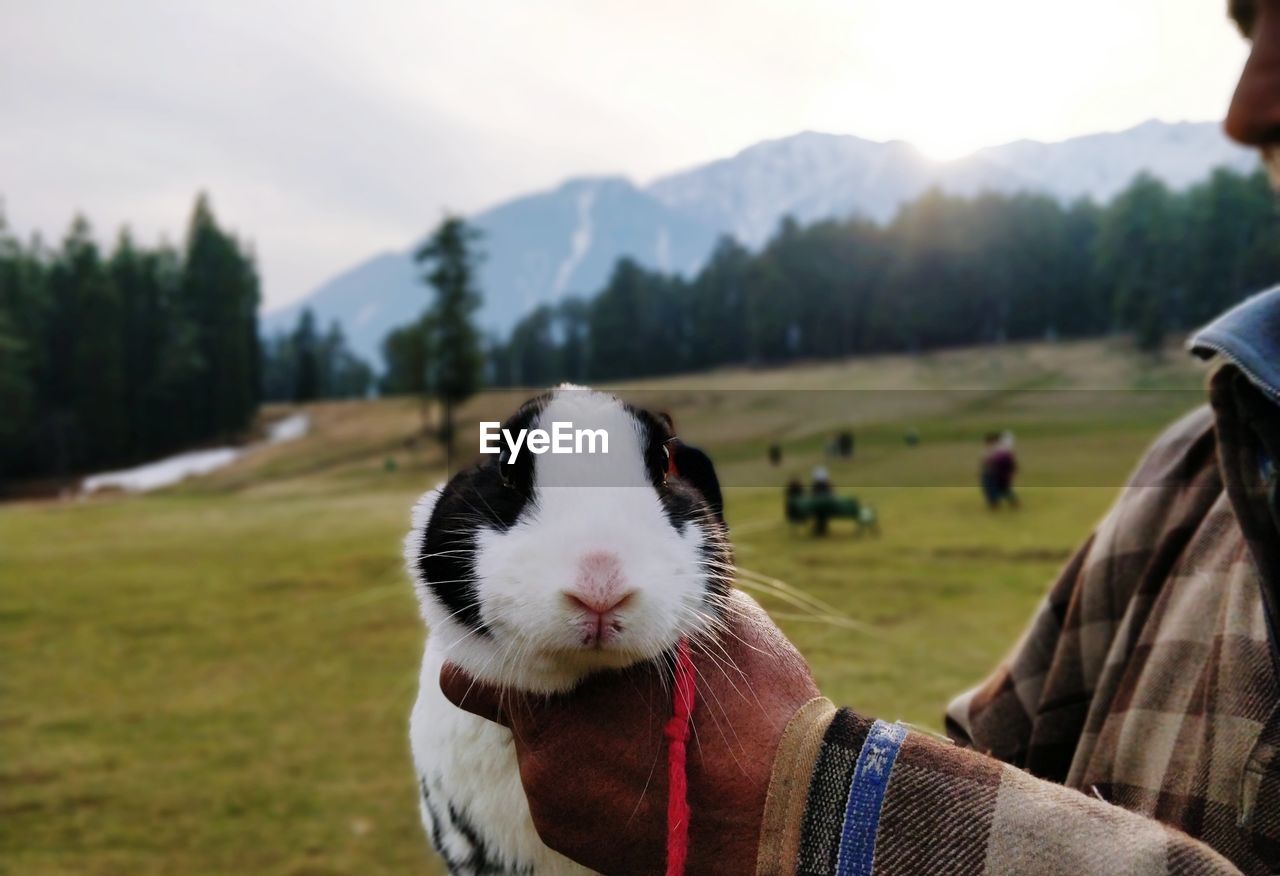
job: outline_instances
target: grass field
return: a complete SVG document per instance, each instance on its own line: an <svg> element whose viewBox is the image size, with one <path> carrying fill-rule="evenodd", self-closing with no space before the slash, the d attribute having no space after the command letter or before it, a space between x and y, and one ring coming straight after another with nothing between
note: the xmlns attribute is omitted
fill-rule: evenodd
<svg viewBox="0 0 1280 876"><path fill-rule="evenodd" d="M0 645L0 872L97 874L208 873L339 874L437 872L419 827L405 732L423 634L398 555L410 502L444 473L444 457L429 444L405 445L420 421L416 402L389 400L314 406L312 435L250 456L231 468L157 495L0 506ZM1015 347L914 358L891 357L770 372L727 372L650 382L624 390L672 409L684 437L710 451L721 469L738 563L757 577L777 578L832 605L839 614L825 619L754 590L809 659L824 693L868 713L937 728L948 697L979 680L1011 645L1057 569L1103 511L1134 461L1159 428L1193 405L1204 375L1177 354L1154 364L1113 345L1094 343ZM854 538L840 521L825 541L789 531L781 516L780 486L790 474L808 475L832 429L848 423L858 430L855 460L831 465L836 485L877 505L883 532L878 538ZM1007 426L1017 431L1024 474L1020 512L988 514L973 483L982 432ZM509 412L524 394L491 394L463 410L464 419ZM764 463L764 446L782 440L788 460L776 470ZM922 444L909 449L900 438L908 426L920 430Z"/></svg>

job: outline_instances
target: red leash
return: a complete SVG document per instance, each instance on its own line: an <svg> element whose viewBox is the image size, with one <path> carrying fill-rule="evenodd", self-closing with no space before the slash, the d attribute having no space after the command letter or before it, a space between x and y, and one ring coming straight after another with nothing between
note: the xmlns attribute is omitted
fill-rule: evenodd
<svg viewBox="0 0 1280 876"><path fill-rule="evenodd" d="M695 673L687 641L682 638L677 645L674 675L673 713L663 729L668 742L668 761L669 783L666 876L683 876L688 852L688 832L690 816L687 794L686 750L695 698Z"/></svg>

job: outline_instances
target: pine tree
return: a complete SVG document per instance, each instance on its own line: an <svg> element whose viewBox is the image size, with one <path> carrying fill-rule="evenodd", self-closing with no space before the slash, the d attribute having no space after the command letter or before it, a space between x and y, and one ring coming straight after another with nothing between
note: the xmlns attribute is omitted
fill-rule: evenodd
<svg viewBox="0 0 1280 876"><path fill-rule="evenodd" d="M36 433L37 388L35 380L35 357L29 341L34 337L31 308L38 298L24 252L16 239L9 233L4 215L0 211L0 413L0 478L4 477L7 469L14 468ZM27 317L26 325L20 322L22 315Z"/></svg>
<svg viewBox="0 0 1280 876"><path fill-rule="evenodd" d="M385 369L379 390L385 395L410 394L425 398L432 388L427 380L427 366L430 351L427 345L432 334L424 317L391 331L383 341L382 347Z"/></svg>
<svg viewBox="0 0 1280 876"><path fill-rule="evenodd" d="M4 474L5 461L13 457L18 447L34 427L34 411L35 393L29 370L26 345L18 335L8 313L0 308L0 410L3 414L0 418L0 475Z"/></svg>
<svg viewBox="0 0 1280 876"><path fill-rule="evenodd" d="M149 382L145 399L149 434L153 442L145 449L149 457L179 449L212 436L195 432L190 417L191 407L199 402L192 395L200 385L207 366L201 347L201 335L186 297L185 279L181 256L173 247L164 245L147 254L147 266L157 291L158 308L157 345L155 356L155 370Z"/></svg>
<svg viewBox="0 0 1280 876"><path fill-rule="evenodd" d="M292 338L292 351L295 358L295 365L293 378L292 401L297 402L308 402L320 397L321 383L321 356L320 341L317 334L314 315L309 308L304 308Z"/></svg>
<svg viewBox="0 0 1280 876"><path fill-rule="evenodd" d="M423 278L435 291L435 297L429 311L430 317L423 327L431 332L431 339L423 346L434 353L426 380L444 411L440 429L441 440L451 447L454 435L453 407L465 401L481 387L483 358L480 335L474 323L475 315L481 305L481 295L475 287L475 275L479 256L474 249L481 234L458 217L449 216L441 223L429 239L415 251L415 261L427 271Z"/></svg>
<svg viewBox="0 0 1280 876"><path fill-rule="evenodd" d="M87 220L77 215L50 272L50 288L57 313L50 323L54 340L52 359L64 373L55 381L53 421L59 453L59 473L66 473L73 467L94 466L122 459L128 453L129 437L123 341L124 318L119 295L106 270Z"/></svg>
<svg viewBox="0 0 1280 876"><path fill-rule="evenodd" d="M198 332L199 346L205 366L188 409L194 435L231 437L249 424L257 405L258 384L256 311L258 304L258 280L251 260L242 252L236 240L219 228L206 194L197 198L188 230L183 278L184 296L189 313Z"/></svg>

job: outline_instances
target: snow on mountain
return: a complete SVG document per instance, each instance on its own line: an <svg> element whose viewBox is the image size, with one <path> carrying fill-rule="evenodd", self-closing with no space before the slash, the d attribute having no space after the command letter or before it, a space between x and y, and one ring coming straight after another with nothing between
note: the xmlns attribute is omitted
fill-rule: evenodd
<svg viewBox="0 0 1280 876"><path fill-rule="evenodd" d="M577 195L578 226L574 230L570 239L570 252L557 268L551 292L553 298L558 300L567 290L573 273L590 249L593 237L592 208L594 204L596 192L594 188L589 187L584 189Z"/></svg>
<svg viewBox="0 0 1280 876"><path fill-rule="evenodd" d="M765 243L783 216L790 215L803 223L857 213L882 221L889 219L902 203L925 189L935 177L935 167L909 144L899 141L880 143L852 136L805 132L794 136L755 144L732 157L657 179L646 190L670 208L683 211L753 247Z"/></svg>
<svg viewBox="0 0 1280 876"><path fill-rule="evenodd" d="M534 307L574 294L591 295L603 287L618 257L629 256L647 267L691 275L703 263L719 234L730 234L752 248L763 245L786 214L804 222L861 215L881 222L890 220L901 205L935 185L953 193L1043 191L1067 201L1085 195L1106 202L1145 169L1177 189L1196 182L1220 165L1247 171L1258 164L1255 153L1229 143L1217 123L1166 123L1152 120L1122 132L1095 134L1052 144L1025 140L985 149L951 162L933 162L902 141L876 142L852 136L807 132L754 145L733 156L660 178L641 190L621 176L570 180L554 189L514 199L470 218L485 234L479 281L485 303L479 318L483 329L501 336ZM263 316L264 333L293 327L302 306L312 306L324 327L333 319L340 320L355 352L381 366L380 343L389 330L416 317L430 299L407 250L379 255L335 277L298 303Z"/></svg>
<svg viewBox="0 0 1280 876"><path fill-rule="evenodd" d="M570 180L552 191L520 198L472 217L484 235L482 246L486 256L478 279L486 300L480 323L490 330L504 334L516 321L539 304L555 302L570 294L590 295L602 288L619 257L626 255L647 266L658 269L667 260L669 268L686 273L696 271L714 244L715 231L695 218L669 208L620 177ZM665 234L669 242L666 253L660 241Z"/></svg>

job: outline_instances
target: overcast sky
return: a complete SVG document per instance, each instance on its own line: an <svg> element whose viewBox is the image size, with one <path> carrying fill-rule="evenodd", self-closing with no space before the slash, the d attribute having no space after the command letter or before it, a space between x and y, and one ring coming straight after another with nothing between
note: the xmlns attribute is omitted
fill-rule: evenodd
<svg viewBox="0 0 1280 876"><path fill-rule="evenodd" d="M1149 118L1201 120L1220 118L1248 48L1225 18L1225 0L844 0L721 0L622 2L607 0L453 0L449 2L235 2L0 0L0 191L11 226L60 239L74 211L84 211L106 241L127 221L141 238L179 240L196 189L208 189L220 219L256 243L268 308L284 304L374 252L405 248L446 210L472 211L575 175L620 172L638 181L735 152L753 142L809 129L912 142L939 159L1022 137L1050 140L1127 127Z"/></svg>

